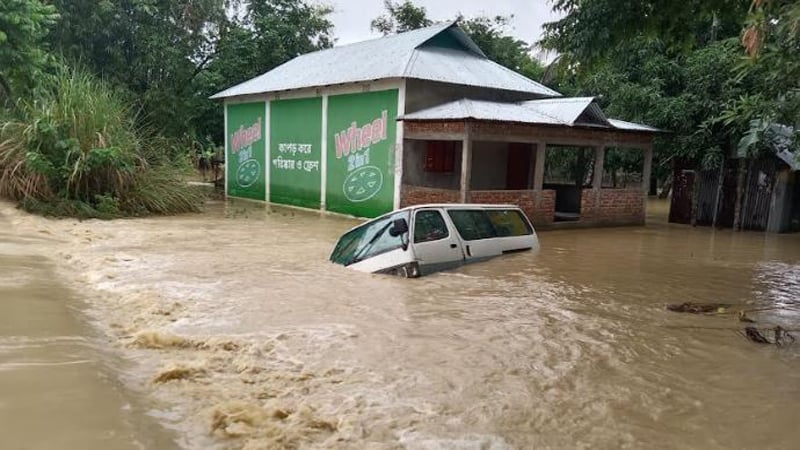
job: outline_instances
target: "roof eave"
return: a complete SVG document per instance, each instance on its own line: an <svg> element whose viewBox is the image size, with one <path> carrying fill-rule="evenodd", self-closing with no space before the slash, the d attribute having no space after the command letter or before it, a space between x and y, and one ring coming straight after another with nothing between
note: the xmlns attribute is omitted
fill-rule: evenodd
<svg viewBox="0 0 800 450"><path fill-rule="evenodd" d="M433 79L414 77L386 77L388 78L366 79L345 82L286 89L271 90L229 95L225 95L226 92L232 90L233 87L220 92L209 97L210 100L223 100L233 98L260 95L278 94L306 90L321 89L366 83L371 83L383 81L391 81L414 80L435 82L464 87L490 89L511 93L540 96L533 100L557 99L561 94L552 95L530 90L525 90L507 89L498 87L467 84L451 82Z"/></svg>
<svg viewBox="0 0 800 450"><path fill-rule="evenodd" d="M539 122L525 122L509 120L501 120L477 118L469 116L470 117L450 118L410 118L398 117L396 121L413 122L417 122L421 123L426 122L432 123L449 122L462 122L466 121L492 123L507 123L519 125L539 126L555 128L564 127L578 129L595 130L636 134L655 134L664 133L664 130L640 130L624 129L587 124L571 124L563 123L559 124Z"/></svg>

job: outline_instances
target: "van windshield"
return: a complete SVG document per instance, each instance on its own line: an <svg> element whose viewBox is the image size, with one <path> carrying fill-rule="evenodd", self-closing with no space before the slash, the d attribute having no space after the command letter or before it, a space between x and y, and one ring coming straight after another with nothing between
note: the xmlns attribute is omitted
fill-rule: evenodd
<svg viewBox="0 0 800 450"><path fill-rule="evenodd" d="M409 213L405 210L365 224L348 232L338 242L331 256L330 261L347 266L368 258L402 247L408 238L405 234L393 237L389 232L395 220L402 218L408 222Z"/></svg>
<svg viewBox="0 0 800 450"><path fill-rule="evenodd" d="M513 209L454 209L447 211L458 232L465 241L477 240L491 238L521 236L532 234L532 230L528 222L519 210Z"/></svg>

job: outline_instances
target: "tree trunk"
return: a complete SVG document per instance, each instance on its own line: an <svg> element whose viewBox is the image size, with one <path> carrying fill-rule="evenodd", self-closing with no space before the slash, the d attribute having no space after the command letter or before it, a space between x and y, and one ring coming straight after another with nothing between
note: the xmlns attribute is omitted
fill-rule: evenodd
<svg viewBox="0 0 800 450"><path fill-rule="evenodd" d="M733 229L740 232L741 228L742 202L746 171L746 159L740 158L738 161L738 167L736 187L736 198L734 214L734 220Z"/></svg>
<svg viewBox="0 0 800 450"><path fill-rule="evenodd" d="M700 171L696 170L695 169L694 174L692 192L691 200L690 223L693 227L697 225L697 218L699 206L698 204L700 181Z"/></svg>
<svg viewBox="0 0 800 450"><path fill-rule="evenodd" d="M584 149L580 148L578 151L575 168L575 183L577 188L582 188L585 182L586 176L588 171L586 165L586 157Z"/></svg>
<svg viewBox="0 0 800 450"><path fill-rule="evenodd" d="M725 165L725 161L723 160L719 169L718 182L716 193L712 223L712 227L716 229L720 203L723 189L724 175Z"/></svg>
<svg viewBox="0 0 800 450"><path fill-rule="evenodd" d="M741 217L741 229L745 229L747 225L746 220L750 212L750 191L752 175L753 159L747 159L747 169L743 194L744 198L743 199L742 209L740 219Z"/></svg>
<svg viewBox="0 0 800 450"><path fill-rule="evenodd" d="M672 181L673 183L672 175L668 175L663 184L662 183L661 191L658 196L659 199L666 199L669 195L672 189Z"/></svg>
<svg viewBox="0 0 800 450"><path fill-rule="evenodd" d="M8 83L3 77L4 76L0 75L0 89L1 87L4 95L0 95L0 104L4 98L10 101L12 98L12 93L10 87Z"/></svg>

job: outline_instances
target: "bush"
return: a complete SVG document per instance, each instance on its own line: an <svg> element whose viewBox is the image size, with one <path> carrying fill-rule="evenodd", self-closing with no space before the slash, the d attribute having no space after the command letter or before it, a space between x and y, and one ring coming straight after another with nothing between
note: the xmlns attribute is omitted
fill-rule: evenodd
<svg viewBox="0 0 800 450"><path fill-rule="evenodd" d="M81 70L62 67L57 73L43 82L42 94L33 101L20 101L16 117L0 122L0 196L19 201L23 209L48 215L109 218L135 215L179 213L197 211L202 203L203 195L183 181L190 168L188 160L175 150L176 143L136 128L134 112L121 100L123 96L107 85Z"/></svg>

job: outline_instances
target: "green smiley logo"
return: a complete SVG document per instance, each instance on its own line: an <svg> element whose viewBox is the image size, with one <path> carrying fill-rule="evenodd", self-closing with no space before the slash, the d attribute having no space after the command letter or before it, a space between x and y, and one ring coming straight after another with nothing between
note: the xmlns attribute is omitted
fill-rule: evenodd
<svg viewBox="0 0 800 450"><path fill-rule="evenodd" d="M381 190L383 183L383 174L376 166L364 166L350 173L345 180L343 184L344 195L350 202L357 203L366 201L375 196Z"/></svg>
<svg viewBox="0 0 800 450"><path fill-rule="evenodd" d="M260 163L254 159L250 159L240 165L237 171L237 183L239 187L246 188L254 184L259 178L261 170Z"/></svg>

